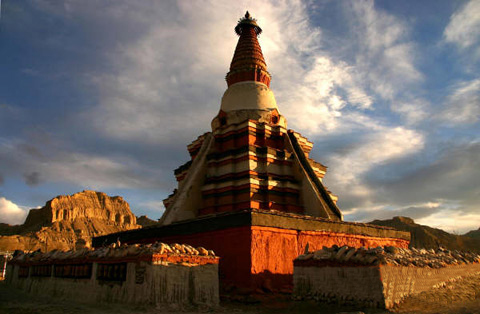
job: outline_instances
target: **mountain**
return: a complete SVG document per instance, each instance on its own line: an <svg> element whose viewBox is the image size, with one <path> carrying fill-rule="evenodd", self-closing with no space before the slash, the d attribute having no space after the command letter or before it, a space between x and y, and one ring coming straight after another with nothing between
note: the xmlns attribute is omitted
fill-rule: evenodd
<svg viewBox="0 0 480 314"><path fill-rule="evenodd" d="M410 247L431 249L431 248L435 249L441 246L451 250L456 250L480 252L480 238L476 239L468 236L451 234L442 230L423 225L416 224L413 219L406 217L394 217L393 219L385 220L375 220L369 223L375 225L392 227L398 230L411 232L411 238Z"/></svg>
<svg viewBox="0 0 480 314"><path fill-rule="evenodd" d="M480 239L480 227L478 230L473 230L468 232L463 236L465 236L476 239Z"/></svg>
<svg viewBox="0 0 480 314"><path fill-rule="evenodd" d="M129 204L119 196L111 197L104 193L93 191L85 191L70 195L61 195L50 200L41 208L30 210L24 224L12 226L0 223L0 251L9 251L17 249L30 251L40 249L44 251L55 249L64 250L91 244L91 237L132 229L141 227L136 223L136 218L130 210Z"/></svg>
<svg viewBox="0 0 480 314"><path fill-rule="evenodd" d="M143 226L141 227L145 227L153 225L160 223L159 222L155 220L153 220L149 218L145 215L143 215L141 216L136 218L137 222L137 224Z"/></svg>

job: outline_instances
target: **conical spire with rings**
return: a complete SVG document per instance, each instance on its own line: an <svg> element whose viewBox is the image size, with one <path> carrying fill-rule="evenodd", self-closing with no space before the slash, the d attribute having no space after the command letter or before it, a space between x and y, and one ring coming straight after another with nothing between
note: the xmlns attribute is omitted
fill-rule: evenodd
<svg viewBox="0 0 480 314"><path fill-rule="evenodd" d="M235 30L239 38L230 67L230 71L226 74L226 79L228 86L239 82L252 81L261 82L269 87L270 83L271 77L267 70L267 66L260 46L257 37L262 31L256 20L247 11L244 17L239 20Z"/></svg>

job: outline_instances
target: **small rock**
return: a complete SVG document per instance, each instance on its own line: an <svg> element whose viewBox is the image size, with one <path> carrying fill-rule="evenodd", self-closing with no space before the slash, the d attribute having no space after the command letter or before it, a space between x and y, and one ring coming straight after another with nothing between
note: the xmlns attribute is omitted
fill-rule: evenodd
<svg viewBox="0 0 480 314"><path fill-rule="evenodd" d="M307 260L312 258L314 254L301 254L303 255L299 255L297 258L297 260Z"/></svg>
<svg viewBox="0 0 480 314"><path fill-rule="evenodd" d="M204 249L206 248L200 247L198 248L197 249L199 253L199 255L206 256L208 256L208 250Z"/></svg>
<svg viewBox="0 0 480 314"><path fill-rule="evenodd" d="M267 292L272 292L274 290L273 287L271 279L268 278L264 280L262 284L262 289Z"/></svg>
<svg viewBox="0 0 480 314"><path fill-rule="evenodd" d="M343 261L349 261L353 255L357 252L356 248L350 248L344 255L342 258Z"/></svg>
<svg viewBox="0 0 480 314"><path fill-rule="evenodd" d="M330 259L331 257L331 253L327 251L321 250L320 250L313 253L313 259L318 260L323 260Z"/></svg>
<svg viewBox="0 0 480 314"><path fill-rule="evenodd" d="M309 252L309 244L307 241L307 243L304 250L304 254L308 254Z"/></svg>
<svg viewBox="0 0 480 314"><path fill-rule="evenodd" d="M344 246L340 248L336 254L334 258L339 261L344 254L349 248L348 246Z"/></svg>
<svg viewBox="0 0 480 314"><path fill-rule="evenodd" d="M387 253L393 254L397 254L399 251L397 247L391 246L385 246L384 251Z"/></svg>

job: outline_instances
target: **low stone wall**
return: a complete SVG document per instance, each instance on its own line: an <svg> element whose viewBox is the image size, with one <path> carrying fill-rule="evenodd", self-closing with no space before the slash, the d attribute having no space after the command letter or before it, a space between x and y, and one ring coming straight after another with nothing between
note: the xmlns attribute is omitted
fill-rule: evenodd
<svg viewBox="0 0 480 314"><path fill-rule="evenodd" d="M169 246L163 243L156 243L152 245L133 245L80 251L22 254L17 254L7 266L6 283L34 294L52 296L86 302L109 302L141 304L191 306L203 305L214 307L219 304L218 272L218 259L213 252L200 248L196 249L190 246L177 244Z"/></svg>
<svg viewBox="0 0 480 314"><path fill-rule="evenodd" d="M392 308L405 297L438 287L451 280L480 273L480 256L472 253L450 252L446 250L431 251L411 249L413 250L390 247L372 249L343 247L332 247L301 255L294 262L294 297L299 300L309 298L324 302L334 302L344 304L353 304L368 307Z"/></svg>
<svg viewBox="0 0 480 314"><path fill-rule="evenodd" d="M477 263L451 266L453 265L434 269L427 267L384 266L380 266L380 276L383 286L383 293L386 308L391 308L396 304L400 302L407 296L436 288L441 286L448 282L462 277L469 276L480 273L480 264Z"/></svg>

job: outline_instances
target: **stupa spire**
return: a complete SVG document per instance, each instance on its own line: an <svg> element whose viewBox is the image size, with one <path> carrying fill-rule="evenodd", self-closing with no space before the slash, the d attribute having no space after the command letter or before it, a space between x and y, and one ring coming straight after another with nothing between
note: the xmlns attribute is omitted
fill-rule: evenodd
<svg viewBox="0 0 480 314"><path fill-rule="evenodd" d="M239 82L252 81L263 83L269 86L270 84L271 77L267 70L267 66L260 46L257 37L262 31L256 20L247 11L244 17L240 18L239 22L235 28L235 32L239 35L239 39L235 51L230 67L230 70L227 74L226 79L228 86Z"/></svg>

